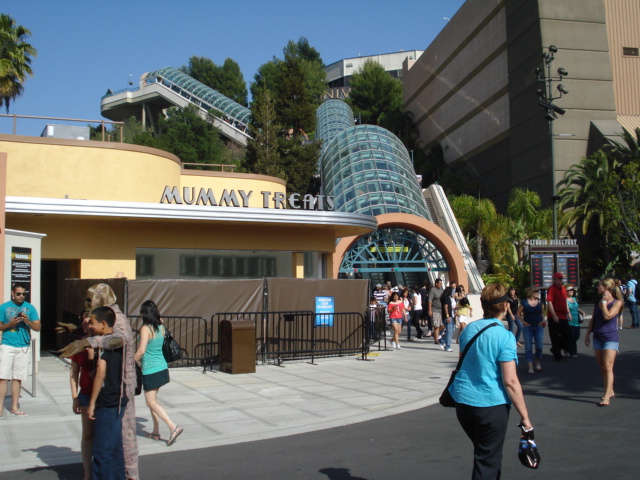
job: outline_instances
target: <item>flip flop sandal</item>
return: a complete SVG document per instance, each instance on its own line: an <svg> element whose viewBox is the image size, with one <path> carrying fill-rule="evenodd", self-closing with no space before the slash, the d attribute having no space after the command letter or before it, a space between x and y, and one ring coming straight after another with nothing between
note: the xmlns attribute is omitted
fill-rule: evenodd
<svg viewBox="0 0 640 480"><path fill-rule="evenodd" d="M14 412L10 412L11 415L18 416L28 416L28 414L24 412L19 410L19 411Z"/></svg>
<svg viewBox="0 0 640 480"><path fill-rule="evenodd" d="M158 441L162 439L161 438L160 434L147 433L146 438Z"/></svg>
<svg viewBox="0 0 640 480"><path fill-rule="evenodd" d="M167 442L167 446L171 446L176 440L178 436L182 433L183 433L183 428L179 426L176 426L176 427L172 432L168 441Z"/></svg>

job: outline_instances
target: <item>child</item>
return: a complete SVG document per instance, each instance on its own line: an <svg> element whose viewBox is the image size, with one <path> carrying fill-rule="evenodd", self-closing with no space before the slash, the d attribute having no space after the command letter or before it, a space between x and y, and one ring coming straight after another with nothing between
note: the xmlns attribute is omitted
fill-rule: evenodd
<svg viewBox="0 0 640 480"><path fill-rule="evenodd" d="M122 440L122 419L128 400L124 388L122 375L123 369L123 352L121 348L108 351L100 351L96 365L96 370L90 402L86 413L90 419L95 420L94 428L93 459L93 479L112 478L125 479L124 454ZM90 329L92 335L107 335L112 333L115 322L115 313L110 307L98 307L91 312Z"/></svg>
<svg viewBox="0 0 640 480"><path fill-rule="evenodd" d="M585 316L585 312L580 309L576 298L575 297L576 291L572 285L566 285L567 297L567 301L569 312L569 337L567 347L569 355L573 358L578 358L577 351L577 341L580 337L580 315Z"/></svg>
<svg viewBox="0 0 640 480"><path fill-rule="evenodd" d="M72 409L74 413L82 416L82 425L81 448L82 459L84 470L84 476L85 480L90 480L92 468L92 451L94 428L94 422L87 416L87 409L89 405L93 386L93 379L90 375L94 369L94 349L86 349L80 353L72 356L71 360L70 383L73 402ZM87 338L89 331L89 311L85 310L82 314L82 327L84 334L83 338Z"/></svg>
<svg viewBox="0 0 640 480"><path fill-rule="evenodd" d="M458 320L460 329L459 330L457 342L459 345L459 339L462 332L466 326L468 319L472 317L472 308L469 301L467 297L463 297L458 303L457 312Z"/></svg>

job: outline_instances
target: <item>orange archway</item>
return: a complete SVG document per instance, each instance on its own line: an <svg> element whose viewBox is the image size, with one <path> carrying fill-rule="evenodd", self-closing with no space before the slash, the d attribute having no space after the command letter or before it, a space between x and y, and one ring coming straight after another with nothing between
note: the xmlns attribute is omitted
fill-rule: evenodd
<svg viewBox="0 0 640 480"><path fill-rule="evenodd" d="M454 280L467 285L469 284L467 272L465 270L463 257L453 240L444 230L432 222L418 216L404 213L391 213L377 216L378 229L389 228L404 228L422 235L434 244L445 258L449 267L448 280ZM333 259L333 278L338 278L339 270L343 258L346 253L361 236L343 237L337 244Z"/></svg>

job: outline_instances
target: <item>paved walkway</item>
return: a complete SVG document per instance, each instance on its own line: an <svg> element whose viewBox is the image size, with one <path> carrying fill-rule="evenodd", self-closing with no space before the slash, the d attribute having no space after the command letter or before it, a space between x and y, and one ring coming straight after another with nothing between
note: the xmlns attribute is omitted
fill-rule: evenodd
<svg viewBox="0 0 640 480"><path fill-rule="evenodd" d="M172 370L173 383L163 388L161 396L171 415L186 430L173 447L143 437L150 419L142 397L137 397L142 478L225 478L243 480L401 480L419 478L442 480L468 478L471 467L471 445L459 426L453 410L434 405L454 365L458 353L443 353L431 342L403 342L401 351L385 351L366 363L353 357L319 360L317 366L302 362L275 366L259 366L255 375L229 375L217 372L203 374L197 369ZM503 462L503 478L599 480L610 477L622 480L638 478L640 462L636 452L640 393L640 330L621 331L621 352L616 361L616 397L609 408L596 407L602 392L601 381L592 350L579 343L579 358L555 363L548 352L550 345L546 336L542 372L528 376L521 363L519 371L543 460L540 471L524 469L516 458L518 416L512 413ZM37 398L24 395L21 406L31 415L25 418L7 417L0 421L3 448L0 453L0 480L73 480L82 478L79 450L80 419L71 413L68 389L68 367L53 357L42 359Z"/></svg>
<svg viewBox="0 0 640 480"><path fill-rule="evenodd" d="M171 369L171 384L162 388L159 398L174 422L182 426L186 431L169 450L176 451L232 444L289 435L357 423L424 407L436 402L457 360L457 352L447 353L440 350L432 341L419 340L409 343L404 339L401 350L373 351L366 362L355 356L318 359L315 365L305 362L289 362L281 366L259 365L255 374L231 375L214 370L203 374L199 368ZM72 414L69 384L69 368L67 362L43 353L39 366L35 399L23 391L20 407L29 414L26 418L10 416L6 408L0 423L0 442L7 447L0 450L0 472L80 462L79 443L81 428L80 417ZM140 456L168 451L165 443L146 439L145 432L150 431L150 414L141 395L136 400ZM163 439L168 438L168 431L162 423L161 430ZM10 398L6 397L5 407L10 407ZM30 389L30 380L24 385Z"/></svg>

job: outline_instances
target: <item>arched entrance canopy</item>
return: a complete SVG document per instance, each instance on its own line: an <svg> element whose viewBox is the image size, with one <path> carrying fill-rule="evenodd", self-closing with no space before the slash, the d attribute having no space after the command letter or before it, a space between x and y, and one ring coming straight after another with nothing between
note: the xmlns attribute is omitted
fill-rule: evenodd
<svg viewBox="0 0 640 480"><path fill-rule="evenodd" d="M468 276L464 266L464 258L449 235L434 223L415 215L400 213L377 215L378 225L378 230L370 234L343 238L338 242L334 256L334 278L338 278L344 261L349 262L359 261L364 254L363 249L367 244L371 249L374 245L366 238L373 240L376 235L384 236L384 230L393 230L397 232L395 239L405 242L400 245L375 244L379 251L370 253L375 254L383 262L390 262L389 258L404 259L404 267L396 267L386 263L387 273L392 268L404 268L406 272L426 272L429 267L425 262L429 262L433 272L441 273L449 280L454 280L468 286ZM409 242L410 237L414 238ZM417 264L422 263L421 267Z"/></svg>
<svg viewBox="0 0 640 480"><path fill-rule="evenodd" d="M367 235L361 236L346 253L340 266L340 273L363 272L421 272L428 271L449 272L449 267L445 258L435 245L421 234L404 228L384 228Z"/></svg>

